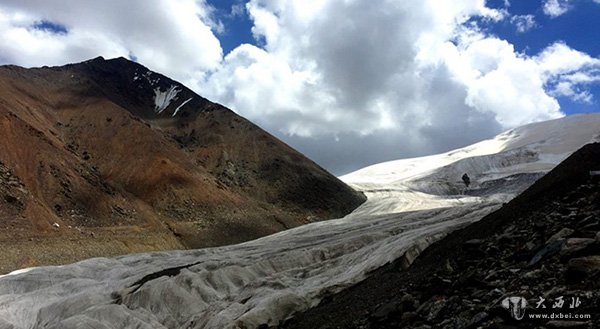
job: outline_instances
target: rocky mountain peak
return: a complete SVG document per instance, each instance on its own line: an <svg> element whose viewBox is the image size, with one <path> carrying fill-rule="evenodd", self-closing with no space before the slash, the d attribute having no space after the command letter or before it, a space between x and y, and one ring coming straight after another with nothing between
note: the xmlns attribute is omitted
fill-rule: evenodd
<svg viewBox="0 0 600 329"><path fill-rule="evenodd" d="M60 68L72 71L82 78L90 81L92 89L96 89L105 96L138 116L147 120L179 116L187 117L195 115L197 111L207 110L213 104L194 92L181 83L159 73L155 72L140 64L122 57L107 60L102 57L98 57L81 63L68 65Z"/></svg>

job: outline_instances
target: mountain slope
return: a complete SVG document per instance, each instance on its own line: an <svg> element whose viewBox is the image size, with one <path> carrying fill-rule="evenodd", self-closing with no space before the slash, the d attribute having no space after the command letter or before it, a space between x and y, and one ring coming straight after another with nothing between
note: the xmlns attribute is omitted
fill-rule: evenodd
<svg viewBox="0 0 600 329"><path fill-rule="evenodd" d="M58 67L28 69L12 66L0 66L0 169L3 173L0 183L0 243L6 251L0 258L0 272L31 265L61 263L93 256L103 256L143 251L219 245L243 241L306 223L345 215L364 201L364 196L350 188L304 156L225 107L208 101L177 82L123 58L108 60L98 58L86 62Z"/></svg>
<svg viewBox="0 0 600 329"><path fill-rule="evenodd" d="M310 224L237 245L197 250L139 254L113 258L98 258L60 267L45 267L22 270L0 278L0 320L0 328L78 328L93 324L99 328L134 326L142 328L255 328L266 325L275 326L295 314L315 306L323 299L361 281L378 268L396 260L404 267L411 263L420 252L450 232L465 227L497 209L531 184L543 172L518 175L511 171L508 177L502 172L518 165L540 167L529 157L517 157L517 161L507 161L513 157L510 151L488 155L495 157L505 157L507 165L494 167L498 175L489 172L494 188L475 188L477 194L432 194L421 192L391 176L390 183L369 184L365 193L369 199L345 218ZM597 137L599 115L590 115L580 124L585 133L560 128L578 117L542 123L528 127L546 133L540 140L550 140L556 133L564 133L564 138L554 143L568 142L575 149ZM445 170L453 163L439 163L438 168L430 167L429 176ZM421 169L417 168L413 176L423 177ZM537 158L546 158L545 153L539 153ZM469 159L468 155L454 161Z"/></svg>

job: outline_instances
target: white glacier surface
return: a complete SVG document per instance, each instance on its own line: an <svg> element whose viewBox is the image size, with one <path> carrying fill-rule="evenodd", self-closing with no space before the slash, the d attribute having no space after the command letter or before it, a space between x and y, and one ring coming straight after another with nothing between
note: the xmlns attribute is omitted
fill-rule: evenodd
<svg viewBox="0 0 600 329"><path fill-rule="evenodd" d="M368 167L340 178L368 195L368 201L344 218L310 224L242 244L197 250L145 253L112 258L95 258L69 265L33 268L0 277L0 329L47 328L254 328L262 324L274 325L297 312L315 305L324 296L360 281L369 271L402 257L409 264L422 249L449 232L479 219L497 208L581 146L598 137L600 133L600 114L570 117L516 128L487 141L435 156L394 161ZM459 178L466 171L472 178L472 187L466 190Z"/></svg>

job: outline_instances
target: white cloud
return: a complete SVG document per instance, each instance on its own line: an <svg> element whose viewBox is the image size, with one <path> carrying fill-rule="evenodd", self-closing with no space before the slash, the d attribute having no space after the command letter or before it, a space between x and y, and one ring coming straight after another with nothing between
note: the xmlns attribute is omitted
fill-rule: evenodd
<svg viewBox="0 0 600 329"><path fill-rule="evenodd" d="M470 44L462 51L457 50L457 58L447 64L451 67L474 71L473 75L460 79L467 91L466 103L481 112L488 112L493 114L496 121L506 128L521 125L526 123L554 118L561 116L558 102L544 92L544 80L540 73L539 66L534 60L517 54L508 42L493 38L485 38Z"/></svg>
<svg viewBox="0 0 600 329"><path fill-rule="evenodd" d="M523 33L531 29L536 26L535 18L534 15L528 14L530 15L515 15L511 17L510 22L516 26L517 32L522 33Z"/></svg>
<svg viewBox="0 0 600 329"><path fill-rule="evenodd" d="M576 85L573 84L567 81L560 81L556 83L552 91L552 95L568 97L576 101L586 103L591 103L593 97L592 96L589 91L585 90L581 90L577 89Z"/></svg>
<svg viewBox="0 0 600 329"><path fill-rule="evenodd" d="M240 3L238 3L231 6L230 15L232 17L237 17L242 16L246 14L246 10L244 4Z"/></svg>
<svg viewBox="0 0 600 329"><path fill-rule="evenodd" d="M0 39L3 44L0 48L0 61L28 66L41 65L56 65L84 60L101 55L107 57L126 56L132 52L140 62L155 70L169 73L174 77L185 81L218 65L222 57L220 43L211 30L212 21L210 8L202 1L184 0L173 1L169 0L155 1L151 4L142 0L121 1L117 0L97 1L86 0L74 2L65 0L55 1L33 0L5 0L0 5ZM35 22L42 20L50 21L66 26L69 32L65 35L59 35L30 28Z"/></svg>
<svg viewBox="0 0 600 329"><path fill-rule="evenodd" d="M320 7L304 2L255 0L248 3L248 9L255 22L254 34L266 41L262 56L246 56L254 46L246 45L243 53L233 52L204 86L210 96L234 108L251 119L282 133L310 137L351 132L364 136L380 130L396 129L412 133L414 139L427 138L419 135L422 128L444 130L446 122L439 122L440 126L434 126L432 116L438 115L435 102L447 87L457 93L444 95L456 107L444 111L454 111L463 115L450 117L458 126L462 120L484 115L506 129L521 124L561 116L558 103L543 87L556 70L543 71L536 60L519 55L508 42L485 36L474 26L462 24L475 14L493 20L503 19L505 13L484 7L483 1L461 1L446 5L435 1L419 3L389 3L385 6L371 6L368 2L318 1ZM246 79L232 80L242 74ZM432 79L436 79L436 88L432 88ZM244 60L237 58L243 54Z"/></svg>
<svg viewBox="0 0 600 329"><path fill-rule="evenodd" d="M453 37L458 22L464 22L472 15L477 14L494 20L501 19L502 13L485 7L482 1L465 1L448 5L432 2L424 4L386 3L387 7L375 6L365 1L315 1L311 2L289 1L250 1L248 10L255 22L253 32L257 37L265 40L265 55L249 57L251 45L246 45L243 52L232 52L225 61L223 67L212 76L203 87L213 97L255 120L271 120L263 124L273 126L285 133L309 136L350 132L364 135L380 129L405 128L404 118L424 116L427 100L420 93L428 84L415 60L419 53L428 56L427 47L433 47ZM272 121L274 111L282 122ZM252 80L233 80L241 75ZM257 86L264 86L264 92L257 92ZM274 105L268 110L263 104ZM436 71L433 67L422 71Z"/></svg>
<svg viewBox="0 0 600 329"><path fill-rule="evenodd" d="M593 83L600 81L600 59L593 58L587 54L572 49L562 42L557 42L546 49L535 58L539 62L543 75L546 79L546 86L552 96L558 96L567 97L578 102L591 103L593 96L585 87Z"/></svg>
<svg viewBox="0 0 600 329"><path fill-rule="evenodd" d="M570 10L571 8L569 4L569 0L545 0L545 1L542 8L544 13L549 16L553 18L560 16L564 14Z"/></svg>
<svg viewBox="0 0 600 329"><path fill-rule="evenodd" d="M234 7L229 15L248 14L254 23L252 31L261 47L244 44L224 56L215 34L223 27L205 1L82 1L70 3L6 0L0 6L0 60L25 66L61 64L103 55L107 57L135 55L141 63L180 80L210 99L224 104L278 136L329 168L339 172L374 162L441 151L471 143L517 125L562 116L557 97L566 97L588 103L594 99L586 87L599 81L600 64L598 60L558 42L533 57L518 53L509 42L489 35L477 24L489 24L509 18L507 9L496 10L485 7L485 0L434 1L404 1L384 0L376 6L366 0L250 0L244 11ZM41 19L66 25L68 34L55 34L28 28ZM512 16L511 22L524 31L536 25L533 16Z"/></svg>
<svg viewBox="0 0 600 329"><path fill-rule="evenodd" d="M572 49L562 42L557 42L542 51L537 57L537 61L540 62L542 70L548 75L555 74L561 74L575 71L586 68L589 70L594 68L598 69L600 66L600 59L593 58L585 53Z"/></svg>
<svg viewBox="0 0 600 329"><path fill-rule="evenodd" d="M253 33L264 42L264 50L248 44L230 54L219 68L201 87L210 97L228 105L319 160L327 157L321 154L324 148L343 148L344 140L352 140L358 152L368 154L373 145L364 145L356 140L377 140L382 146L376 149L391 148L396 156L420 154L456 147L518 125L562 116L556 96L567 97L579 101L589 101L583 82L570 82L572 94L565 89L566 73L584 71L586 67L599 65L562 43L554 44L536 56L521 55L506 41L485 34L469 19L475 16L482 17L484 22L506 19L507 10L495 10L485 7L484 1L468 0L447 3L435 1L407 2L388 1L374 7L367 1L286 1L252 0L246 8L255 22ZM521 16L510 19L523 31L535 26L534 16ZM381 150L371 161L376 161L391 157L390 152ZM337 161L352 161L351 157L341 158Z"/></svg>

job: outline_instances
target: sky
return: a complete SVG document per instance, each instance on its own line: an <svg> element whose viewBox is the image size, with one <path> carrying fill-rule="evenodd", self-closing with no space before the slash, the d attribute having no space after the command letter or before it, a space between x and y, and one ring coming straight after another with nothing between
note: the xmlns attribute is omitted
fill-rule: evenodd
<svg viewBox="0 0 600 329"><path fill-rule="evenodd" d="M68 1L64 0L1 0L0 5L0 64L14 64L27 67L73 63L100 56L107 58L124 56L183 83L204 97L227 106L289 144L335 174L340 175L382 161L439 153L471 144L517 126L579 113L600 112L600 0L401 0L151 0Z"/></svg>

